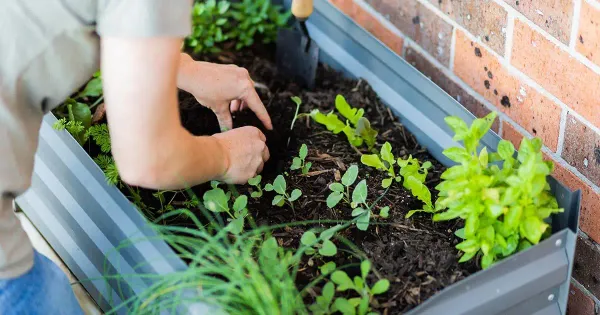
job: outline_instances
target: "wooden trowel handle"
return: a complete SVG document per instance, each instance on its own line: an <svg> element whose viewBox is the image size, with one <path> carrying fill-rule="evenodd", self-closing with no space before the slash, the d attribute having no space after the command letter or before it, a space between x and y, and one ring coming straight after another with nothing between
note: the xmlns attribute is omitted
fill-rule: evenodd
<svg viewBox="0 0 600 315"><path fill-rule="evenodd" d="M301 21L305 20L312 14L313 10L313 0L293 0L292 2L292 6L291 11L292 13L296 18L297 19Z"/></svg>

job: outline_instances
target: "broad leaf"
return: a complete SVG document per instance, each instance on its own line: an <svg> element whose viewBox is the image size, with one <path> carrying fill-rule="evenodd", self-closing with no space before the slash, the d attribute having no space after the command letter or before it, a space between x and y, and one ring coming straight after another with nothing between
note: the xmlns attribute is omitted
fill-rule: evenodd
<svg viewBox="0 0 600 315"><path fill-rule="evenodd" d="M274 188L272 184L266 184L264 188L264 190L269 192L274 190Z"/></svg>
<svg viewBox="0 0 600 315"><path fill-rule="evenodd" d="M282 206L285 201L285 197L282 195L277 195L273 198L272 203L272 205Z"/></svg>
<svg viewBox="0 0 600 315"><path fill-rule="evenodd" d="M311 111L310 115L316 122L325 126L328 130L333 132L334 134L338 134L343 131L346 126L342 121L340 121L338 117L332 112L326 115L321 113L318 109L314 109L316 110Z"/></svg>
<svg viewBox="0 0 600 315"><path fill-rule="evenodd" d="M337 248L333 242L329 240L325 240L322 245L323 246L319 249L319 253L324 256L328 257L335 256L337 253Z"/></svg>
<svg viewBox="0 0 600 315"><path fill-rule="evenodd" d="M382 147L380 152L381 156L381 157L384 161L388 162L390 166L394 164L395 164L395 158L392 153L392 147L390 143L388 142L386 142Z"/></svg>
<svg viewBox="0 0 600 315"><path fill-rule="evenodd" d="M317 238L314 232L310 231L306 231L302 236L301 239L301 243L304 245L308 246L312 246L317 242Z"/></svg>
<svg viewBox="0 0 600 315"><path fill-rule="evenodd" d="M299 189L294 189L291 193L290 198L288 199L290 202L294 202L295 201L299 198L301 197L302 193Z"/></svg>
<svg viewBox="0 0 600 315"><path fill-rule="evenodd" d="M363 279L367 279L366 278L371 269L371 262L367 260L365 260L361 262L360 267L361 272L361 276Z"/></svg>
<svg viewBox="0 0 600 315"><path fill-rule="evenodd" d="M329 185L329 189L332 191L337 192L344 192L344 186L341 184L336 182Z"/></svg>
<svg viewBox="0 0 600 315"><path fill-rule="evenodd" d="M366 211L369 211L368 210L358 207L360 208L357 208L353 210L351 215L354 217L358 216L366 212Z"/></svg>
<svg viewBox="0 0 600 315"><path fill-rule="evenodd" d="M364 115L364 109L357 109L350 106L342 95L337 95L335 101L335 106L338 111L341 115L347 119L354 125L356 125L359 119Z"/></svg>
<svg viewBox="0 0 600 315"><path fill-rule="evenodd" d="M462 255L459 261L459 263L463 263L468 261L472 259L477 253L477 251L472 251L474 252L467 252Z"/></svg>
<svg viewBox="0 0 600 315"><path fill-rule="evenodd" d="M367 194L367 185L366 180L363 180L358 183L353 191L352 196L352 202L356 204L362 204L366 202Z"/></svg>
<svg viewBox="0 0 600 315"><path fill-rule="evenodd" d="M368 210L361 215L357 218L357 220L356 225L358 229L362 231L366 231L368 228L370 220L370 216L371 212L372 211Z"/></svg>
<svg viewBox="0 0 600 315"><path fill-rule="evenodd" d="M357 178L359 169L357 165L351 165L347 170L342 177L341 182L342 180L342 184L348 187L352 185L353 185ZM343 191L343 187L342 190L340 191Z"/></svg>
<svg viewBox="0 0 600 315"><path fill-rule="evenodd" d="M243 231L244 223L244 219L243 217L239 217L234 219L225 227L233 234L239 234Z"/></svg>
<svg viewBox="0 0 600 315"><path fill-rule="evenodd" d="M320 270L323 275L327 275L336 270L337 267L335 262L331 261L325 264L320 267ZM333 288L333 284L331 282L332 286ZM332 295L333 297L333 294Z"/></svg>
<svg viewBox="0 0 600 315"><path fill-rule="evenodd" d="M338 192L332 192L328 197L326 202L327 202L328 209L329 208L333 208L342 200L344 195L342 193Z"/></svg>
<svg viewBox="0 0 600 315"><path fill-rule="evenodd" d="M299 151L299 155L300 159L305 160L305 157L306 159L308 153L308 149L306 144L302 144L302 145Z"/></svg>
<svg viewBox="0 0 600 315"><path fill-rule="evenodd" d="M453 161L460 163L465 163L469 161L471 157L469 153L463 148L457 147L452 147L443 151L443 154L447 157Z"/></svg>
<svg viewBox="0 0 600 315"><path fill-rule="evenodd" d="M528 216L521 222L520 227L521 234L527 238L532 244L537 244L540 240L548 225L539 218L534 216Z"/></svg>
<svg viewBox="0 0 600 315"><path fill-rule="evenodd" d="M513 145L510 141L505 140L501 140L498 145L497 152L503 160L506 160L512 158L514 154L515 149Z"/></svg>
<svg viewBox="0 0 600 315"><path fill-rule="evenodd" d="M286 188L286 183L285 179L282 175L278 175L273 183L273 188L275 191L276 192L281 195L284 195L287 187Z"/></svg>
<svg viewBox="0 0 600 315"><path fill-rule="evenodd" d="M388 291L390 284L389 280L385 279L382 279L375 283L375 284L371 290L372 294L375 295L382 294Z"/></svg>
<svg viewBox="0 0 600 315"><path fill-rule="evenodd" d="M393 178L386 178L382 180L382 186L383 188L387 188L390 187L393 182Z"/></svg>
<svg viewBox="0 0 600 315"><path fill-rule="evenodd" d="M262 179L262 177L261 175L257 175L256 177L251 178L248 180L248 184L252 186L256 186L260 184Z"/></svg>
<svg viewBox="0 0 600 315"><path fill-rule="evenodd" d="M387 206L380 209L380 211L379 216L383 218L388 218L389 216L389 206Z"/></svg>
<svg viewBox="0 0 600 315"><path fill-rule="evenodd" d="M338 270L338 271L333 272L331 276L331 280L337 285L337 291L342 291L342 292L354 287L354 283L346 273L346 272Z"/></svg>
<svg viewBox="0 0 600 315"><path fill-rule="evenodd" d="M456 135L455 134L454 140L459 141L459 140L463 140L465 136L468 132L468 127L466 123L461 119L459 117L453 116L449 116L445 118L445 121L450 127Z"/></svg>
<svg viewBox="0 0 600 315"><path fill-rule="evenodd" d="M337 310L344 315L354 315L356 314L354 305L353 307L348 300L344 298L337 298L334 303L334 306L336 310ZM338 290L339 292L339 287Z"/></svg>
<svg viewBox="0 0 600 315"><path fill-rule="evenodd" d="M241 211L245 208L246 208L248 201L248 199L246 195L240 195L235 201L233 207L234 211Z"/></svg>
<svg viewBox="0 0 600 315"><path fill-rule="evenodd" d="M228 200L227 196L223 190L219 188L215 188L206 192L203 196L204 204L207 209L214 212L229 212Z"/></svg>
<svg viewBox="0 0 600 315"><path fill-rule="evenodd" d="M298 157L294 157L292 163L291 167L289 168L292 170L297 170L301 168L302 166L302 160Z"/></svg>
<svg viewBox="0 0 600 315"><path fill-rule="evenodd" d="M382 162L377 154L372 154L370 155L362 155L361 158L361 163L367 166L369 166L375 168L379 170L386 170L386 165Z"/></svg>

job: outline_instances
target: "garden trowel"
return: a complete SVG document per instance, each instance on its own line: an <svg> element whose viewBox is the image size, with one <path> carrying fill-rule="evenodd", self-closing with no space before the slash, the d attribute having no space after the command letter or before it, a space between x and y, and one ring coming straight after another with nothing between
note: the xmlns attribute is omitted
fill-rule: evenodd
<svg viewBox="0 0 600 315"><path fill-rule="evenodd" d="M276 55L278 72L295 80L300 84L310 89L314 87L316 73L318 62L319 49L316 43L311 40L306 25L306 21L313 11L313 0L292 0L291 12L295 19L292 27L288 29L283 29L278 32L277 43L277 51Z"/></svg>

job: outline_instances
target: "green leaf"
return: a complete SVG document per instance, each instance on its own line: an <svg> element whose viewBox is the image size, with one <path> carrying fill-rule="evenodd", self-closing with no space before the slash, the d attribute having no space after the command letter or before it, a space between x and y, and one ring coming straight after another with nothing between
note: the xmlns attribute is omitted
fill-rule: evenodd
<svg viewBox="0 0 600 315"><path fill-rule="evenodd" d="M359 169L357 165L351 165L346 171L342 177L341 182L342 180L342 184L348 187L352 185L353 185L357 178ZM343 187L342 190L340 191L343 191Z"/></svg>
<svg viewBox="0 0 600 315"><path fill-rule="evenodd" d="M380 151L381 157L384 161L388 162L390 166L394 164L395 164L395 158L393 154L392 153L392 147L390 143L389 142L385 142Z"/></svg>
<svg viewBox="0 0 600 315"><path fill-rule="evenodd" d="M443 151L443 154L451 160L460 163L465 163L469 161L471 157L467 151L463 148L459 147L452 147Z"/></svg>
<svg viewBox="0 0 600 315"><path fill-rule="evenodd" d="M459 263L463 263L468 261L472 259L477 253L477 251L472 251L474 252L467 252L462 255L459 261Z"/></svg>
<svg viewBox="0 0 600 315"><path fill-rule="evenodd" d="M371 290L371 291L373 295L377 295L382 294L388 291L390 284L389 280L385 279L382 279L375 283L375 284Z"/></svg>
<svg viewBox="0 0 600 315"><path fill-rule="evenodd" d="M91 122L92 116L91 111L88 105L82 103L76 102L70 104L72 107L72 111L74 118L76 121L80 121L85 128L89 128L91 126Z"/></svg>
<svg viewBox="0 0 600 315"><path fill-rule="evenodd" d="M264 190L269 192L274 190L274 188L272 184L266 184L264 188Z"/></svg>
<svg viewBox="0 0 600 315"><path fill-rule="evenodd" d="M461 119L459 117L453 116L449 116L444 119L447 124L448 124L455 134L454 140L456 141L463 140L465 136L468 132L468 127L466 123Z"/></svg>
<svg viewBox="0 0 600 315"><path fill-rule="evenodd" d="M467 253L474 252L478 251L480 247L479 242L473 239L468 239L456 245L455 248Z"/></svg>
<svg viewBox="0 0 600 315"><path fill-rule="evenodd" d="M356 134L367 144L368 148L372 148L376 142L376 138L378 133L377 130L373 129L369 120L364 117L360 117L355 125L356 125Z"/></svg>
<svg viewBox="0 0 600 315"><path fill-rule="evenodd" d="M228 202L228 198L224 191L220 188L216 188L206 192L203 196L204 202L205 207L209 210L215 212L228 212L229 210Z"/></svg>
<svg viewBox="0 0 600 315"><path fill-rule="evenodd" d="M219 181L213 180L209 182L211 183L210 184L213 189L218 187L220 183Z"/></svg>
<svg viewBox="0 0 600 315"><path fill-rule="evenodd" d="M488 166L489 156L486 146L481 151L479 157L480 164L485 168Z"/></svg>
<svg viewBox="0 0 600 315"><path fill-rule="evenodd" d="M500 140L497 150L498 153L503 160L506 160L512 158L514 154L515 149L513 145L510 141L504 140Z"/></svg>
<svg viewBox="0 0 600 315"><path fill-rule="evenodd" d="M344 271L336 270L338 271L333 272L331 276L331 280L337 285L337 291L341 291L341 292L354 288L354 284L353 282Z"/></svg>
<svg viewBox="0 0 600 315"><path fill-rule="evenodd" d="M297 189L294 189L291 193L290 198L288 199L290 202L294 202L295 201L299 198L300 198L302 194L301 190Z"/></svg>
<svg viewBox="0 0 600 315"><path fill-rule="evenodd" d="M239 217L234 219L225 227L233 234L238 234L242 233L244 225L244 217Z"/></svg>
<svg viewBox="0 0 600 315"><path fill-rule="evenodd" d="M103 91L102 85L102 81L101 77L96 77L88 82L85 87L83 91L81 91L78 95L79 98L86 97L98 97L102 95Z"/></svg>
<svg viewBox="0 0 600 315"><path fill-rule="evenodd" d="M432 167L433 166L431 162L429 161L427 161L423 163L421 167L423 169L428 169Z"/></svg>
<svg viewBox="0 0 600 315"><path fill-rule="evenodd" d="M363 214L358 217L357 220L356 225L358 229L362 231L366 231L368 228L370 220L370 216L371 212L370 210L366 210Z"/></svg>
<svg viewBox="0 0 600 315"><path fill-rule="evenodd" d="M309 171L312 166L312 162L307 162L302 169L302 173L304 174L308 174Z"/></svg>
<svg viewBox="0 0 600 315"><path fill-rule="evenodd" d="M363 279L367 279L366 278L371 269L371 262L367 260L365 260L361 262L360 267L361 272L361 276Z"/></svg>
<svg viewBox="0 0 600 315"><path fill-rule="evenodd" d="M353 280L354 280L354 284L357 290L360 291L365 287L363 278L356 276L355 276Z"/></svg>
<svg viewBox="0 0 600 315"><path fill-rule="evenodd" d="M248 184L252 186L256 186L260 184L262 179L262 177L261 175L257 175L257 176L252 178L248 180Z"/></svg>
<svg viewBox="0 0 600 315"><path fill-rule="evenodd" d="M281 195L284 195L287 187L286 188L286 183L285 179L282 175L278 175L273 183L273 188L275 191L276 192Z"/></svg>
<svg viewBox="0 0 600 315"><path fill-rule="evenodd" d="M330 209L335 207L343 198L343 193L337 192L332 192L328 197L326 203L327 201L327 205Z"/></svg>
<svg viewBox="0 0 600 315"><path fill-rule="evenodd" d="M308 153L308 149L306 144L302 144L301 149L300 147L299 155L300 159L305 160L305 157L306 159Z"/></svg>
<svg viewBox="0 0 600 315"><path fill-rule="evenodd" d="M358 183L355 188L352 194L352 202L356 204L362 204L366 202L367 194L367 185L366 180L363 179L363 180Z"/></svg>
<svg viewBox="0 0 600 315"><path fill-rule="evenodd" d="M535 216L528 216L521 222L520 226L521 234L527 238L527 240L533 244L537 244L540 240L548 225L539 218Z"/></svg>
<svg viewBox="0 0 600 315"><path fill-rule="evenodd" d="M326 230L325 230L320 234L320 238L324 240L330 239L336 233L343 228L343 225L338 224L338 225L332 227Z"/></svg>
<svg viewBox="0 0 600 315"><path fill-rule="evenodd" d="M470 238L474 236L476 232L479 227L479 215L476 213L472 213L467 217L465 227L465 237Z"/></svg>
<svg viewBox="0 0 600 315"><path fill-rule="evenodd" d="M335 292L335 287L333 283L332 282L328 282L323 288L322 292L322 296L324 297L327 302L327 305L329 305L333 299ZM327 265L331 263L333 264L333 268L335 268L335 263L331 262L327 264L325 265Z"/></svg>
<svg viewBox="0 0 600 315"><path fill-rule="evenodd" d="M344 192L344 186L341 184L336 182L329 185L329 189L332 191L337 192Z"/></svg>
<svg viewBox="0 0 600 315"><path fill-rule="evenodd" d="M386 178L382 180L382 186L383 188L387 188L390 187L393 182L393 179L395 178Z"/></svg>
<svg viewBox="0 0 600 315"><path fill-rule="evenodd" d="M292 96L291 99L297 106L300 106L302 104L302 100L298 97L296 96Z"/></svg>
<svg viewBox="0 0 600 315"><path fill-rule="evenodd" d="M333 132L334 134L338 134L343 131L346 126L332 111L326 115L321 113L318 109L314 109L310 114L311 118L316 122L325 126L328 130Z"/></svg>
<svg viewBox="0 0 600 315"><path fill-rule="evenodd" d="M510 207L506 215L505 214L504 222L507 228L511 230L515 229L518 227L522 213L522 207L520 206L514 206Z"/></svg>
<svg viewBox="0 0 600 315"><path fill-rule="evenodd" d="M292 170L297 170L301 168L302 166L302 160L298 157L294 157L293 160L292 164L290 168Z"/></svg>
<svg viewBox="0 0 600 315"><path fill-rule="evenodd" d="M460 178L465 176L466 174L465 170L465 166L461 165L456 165L447 169L442 173L441 178L447 180L452 180Z"/></svg>
<svg viewBox="0 0 600 315"><path fill-rule="evenodd" d="M358 216L366 212L366 211L369 211L368 210L358 207L360 208L357 208L353 210L351 215L354 217Z"/></svg>
<svg viewBox="0 0 600 315"><path fill-rule="evenodd" d="M526 240L522 240L519 244L517 251L521 252L533 246L530 242Z"/></svg>
<svg viewBox="0 0 600 315"><path fill-rule="evenodd" d="M495 259L493 255L489 254L490 255L484 255L481 260L481 265L484 270L488 268L493 264Z"/></svg>
<svg viewBox="0 0 600 315"><path fill-rule="evenodd" d="M301 239L301 243L304 245L308 246L312 246L317 243L317 238L314 232L310 231L306 231L302 236Z"/></svg>
<svg viewBox="0 0 600 315"><path fill-rule="evenodd" d="M336 270L337 267L335 262L331 261L319 267L321 272L323 275L327 275ZM333 283L332 286L333 288ZM333 297L333 294L332 295Z"/></svg>
<svg viewBox="0 0 600 315"><path fill-rule="evenodd" d="M333 242L329 240L325 240L322 245L323 246L319 249L319 253L324 256L328 257L335 256L337 253L337 248Z"/></svg>
<svg viewBox="0 0 600 315"><path fill-rule="evenodd" d="M375 168L379 170L386 170L385 164L380 160L379 156L375 154L370 154L372 155L362 155L361 158L361 163L367 166L369 166Z"/></svg>
<svg viewBox="0 0 600 315"><path fill-rule="evenodd" d="M387 206L380 209L380 211L379 216L383 218L388 218L389 216L389 208L390 210L389 206Z"/></svg>
<svg viewBox="0 0 600 315"><path fill-rule="evenodd" d="M279 206L283 205L284 201L285 201L285 197L282 195L277 195L273 198L272 203L272 205L276 205Z"/></svg>
<svg viewBox="0 0 600 315"><path fill-rule="evenodd" d="M465 230L466 229L462 228L458 230L453 233L458 237L462 239L463 239L467 238L465 236Z"/></svg>
<svg viewBox="0 0 600 315"><path fill-rule="evenodd" d="M359 314L367 314L368 309L369 311L370 299L368 295L363 295L363 296L360 300L359 307L358 305Z"/></svg>
<svg viewBox="0 0 600 315"><path fill-rule="evenodd" d="M355 109L350 106L342 95L337 95L335 101L335 106L338 111L341 115L347 119L354 125L356 125L358 121L364 114L364 109Z"/></svg>
<svg viewBox="0 0 600 315"><path fill-rule="evenodd" d="M241 196L237 197L234 203L233 207L234 211L241 211L245 208L246 208L248 201L248 199L246 195L239 195Z"/></svg>
<svg viewBox="0 0 600 315"><path fill-rule="evenodd" d="M334 303L334 305L335 309L342 313L344 315L354 315L356 314L355 309L346 298L337 298ZM338 286L338 290L339 292L339 288Z"/></svg>

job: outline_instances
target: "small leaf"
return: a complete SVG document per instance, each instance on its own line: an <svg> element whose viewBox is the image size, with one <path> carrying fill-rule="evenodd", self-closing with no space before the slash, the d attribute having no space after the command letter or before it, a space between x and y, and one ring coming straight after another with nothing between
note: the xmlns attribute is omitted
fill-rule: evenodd
<svg viewBox="0 0 600 315"><path fill-rule="evenodd" d="M353 192L352 197L352 202L357 204L361 204L366 202L367 194L367 185L366 180L361 180L356 186Z"/></svg>
<svg viewBox="0 0 600 315"><path fill-rule="evenodd" d="M366 278L371 269L371 262L367 260L363 260L360 265L361 275L363 279L367 279Z"/></svg>
<svg viewBox="0 0 600 315"><path fill-rule="evenodd" d="M314 232L310 231L306 231L302 236L301 239L301 243L307 246L312 246L317 242L317 238Z"/></svg>
<svg viewBox="0 0 600 315"><path fill-rule="evenodd" d="M320 270L323 275L327 275L336 270L337 267L335 262L331 261L325 264L320 267ZM333 287L333 284L332 285Z"/></svg>
<svg viewBox="0 0 600 315"><path fill-rule="evenodd" d="M266 184L264 188L264 190L269 192L274 190L274 188L272 184Z"/></svg>
<svg viewBox="0 0 600 315"><path fill-rule="evenodd" d="M243 217L239 217L234 219L225 227L233 234L240 234L243 230L244 223L244 219Z"/></svg>
<svg viewBox="0 0 600 315"><path fill-rule="evenodd" d="M381 153L381 157L384 161L388 162L390 166L394 164L395 163L395 159L394 156L391 151L392 151L392 148L389 142L386 142L382 147L380 153Z"/></svg>
<svg viewBox="0 0 600 315"><path fill-rule="evenodd" d="M473 251L473 252L464 253L461 257L459 261L459 263L463 263L468 261L472 259L477 253L477 251Z"/></svg>
<svg viewBox="0 0 600 315"><path fill-rule="evenodd" d="M209 210L215 212L225 212L229 211L228 200L229 200L227 196L223 190L219 188L215 188L206 192L203 196L204 202L205 207Z"/></svg>
<svg viewBox="0 0 600 315"><path fill-rule="evenodd" d="M344 186L348 187L352 185L353 185L357 178L358 172L359 170L357 165L351 165L346 171L342 177L341 181ZM343 187L342 190L340 191L343 191Z"/></svg>
<svg viewBox="0 0 600 315"><path fill-rule="evenodd" d="M364 282L363 278L356 276L354 278L354 284L357 290L360 291L364 288Z"/></svg>
<svg viewBox="0 0 600 315"><path fill-rule="evenodd" d="M450 127L456 135L454 139L457 141L464 139L464 137L468 132L468 127L466 123L461 119L459 117L453 116L449 116L444 119L445 121Z"/></svg>
<svg viewBox="0 0 600 315"><path fill-rule="evenodd" d="M366 231L368 228L370 220L370 216L371 212L372 211L366 210L364 214L360 215L357 219L356 225L358 229L362 231Z"/></svg>
<svg viewBox="0 0 600 315"><path fill-rule="evenodd" d="M423 163L421 167L421 168L426 169L428 169L432 167L432 163L429 161L427 161Z"/></svg>
<svg viewBox="0 0 600 315"><path fill-rule="evenodd" d="M296 96L292 96L291 99L297 106L300 106L302 104L302 100L298 97Z"/></svg>
<svg viewBox="0 0 600 315"><path fill-rule="evenodd" d="M80 121L85 128L89 128L91 125L92 116L91 111L88 105L86 104L81 103L77 102L73 102L75 103L72 103L72 109L73 115L76 121Z"/></svg>
<svg viewBox="0 0 600 315"><path fill-rule="evenodd" d="M302 194L301 190L297 189L294 189L291 194L289 199L287 199L291 202L292 202L296 201L299 197L300 198Z"/></svg>
<svg viewBox="0 0 600 315"><path fill-rule="evenodd" d="M335 287L333 283L332 282L328 282L323 288L322 292L322 296L324 297L327 302L327 305L329 305L333 299L335 292ZM333 264L333 268L335 268L335 263L331 262Z"/></svg>
<svg viewBox="0 0 600 315"><path fill-rule="evenodd" d="M261 175L257 175L256 177L251 178L248 180L248 184L252 186L256 186L260 184L262 179L262 177Z"/></svg>
<svg viewBox="0 0 600 315"><path fill-rule="evenodd" d="M490 267L494 262L494 260L495 260L493 255L489 254L490 255L484 255L481 260L481 265L484 270Z"/></svg>
<svg viewBox="0 0 600 315"><path fill-rule="evenodd" d="M305 160L305 157L306 159L308 153L308 149L306 144L302 144L301 149L300 147L299 155L300 159Z"/></svg>
<svg viewBox="0 0 600 315"><path fill-rule="evenodd" d="M320 237L321 239L326 240L330 239L336 233L343 228L343 225L338 224L338 225L332 227L328 229L321 232Z"/></svg>
<svg viewBox="0 0 600 315"><path fill-rule="evenodd" d="M370 154L372 155L362 155L361 158L361 163L367 166L369 166L375 168L379 170L386 170L386 167L384 163L380 160L379 156L375 154Z"/></svg>
<svg viewBox="0 0 600 315"><path fill-rule="evenodd" d="M386 178L382 180L382 186L383 188L387 188L390 187L393 182L393 178Z"/></svg>
<svg viewBox="0 0 600 315"><path fill-rule="evenodd" d="M329 240L325 240L322 245L323 246L319 249L319 253L324 256L328 257L335 256L337 253L337 248L333 242Z"/></svg>
<svg viewBox="0 0 600 315"><path fill-rule="evenodd" d="M337 298L334 303L334 305L335 309L342 313L344 315L355 315L355 307L351 305L349 301L347 299L343 298ZM339 287L338 290L339 292Z"/></svg>
<svg viewBox="0 0 600 315"><path fill-rule="evenodd" d="M362 208L357 208L353 210L351 215L354 217L358 216L366 212L368 210L366 210Z"/></svg>
<svg viewBox="0 0 600 315"><path fill-rule="evenodd" d="M344 192L344 186L342 184L338 183L333 183L329 185L329 189L332 191L337 192Z"/></svg>
<svg viewBox="0 0 600 315"><path fill-rule="evenodd" d="M463 239L467 238L465 236L465 230L466 229L462 228L458 230L453 233L458 237L462 239Z"/></svg>
<svg viewBox="0 0 600 315"><path fill-rule="evenodd" d="M255 191L251 193L251 197L256 199L262 197L263 193L260 191Z"/></svg>
<svg viewBox="0 0 600 315"><path fill-rule="evenodd" d="M514 154L515 149L513 144L509 141L505 140L501 140L498 145L497 152L503 160L506 160L512 158Z"/></svg>
<svg viewBox="0 0 600 315"><path fill-rule="evenodd" d="M282 195L277 195L273 198L272 203L272 205L275 205L279 206L283 204L285 200L285 197Z"/></svg>
<svg viewBox="0 0 600 315"><path fill-rule="evenodd" d="M292 164L290 168L292 170L297 170L301 168L302 166L302 160L298 157L294 157L293 160Z"/></svg>
<svg viewBox="0 0 600 315"><path fill-rule="evenodd" d="M284 195L286 190L286 183L285 179L282 175L278 175L273 183L273 189L278 193L281 195Z"/></svg>
<svg viewBox="0 0 600 315"><path fill-rule="evenodd" d="M375 283L375 284L371 290L372 294L375 295L381 294L387 292L389 288L390 284L389 280L385 279L382 279Z"/></svg>
<svg viewBox="0 0 600 315"><path fill-rule="evenodd" d="M443 154L451 160L460 163L465 163L469 161L471 157L467 151L463 148L457 147L452 147L443 151Z"/></svg>
<svg viewBox="0 0 600 315"><path fill-rule="evenodd" d="M387 207L384 207L380 209L380 213L379 216L381 216L383 218L388 218L389 216L389 206L385 206Z"/></svg>
<svg viewBox="0 0 600 315"><path fill-rule="evenodd" d="M240 195L235 201L233 207L234 211L241 211L245 208L246 208L248 201L248 199L246 195Z"/></svg>
<svg viewBox="0 0 600 315"><path fill-rule="evenodd" d="M486 147L484 147L481 151L479 157L480 164L485 168L487 167L489 159L489 155Z"/></svg>
<svg viewBox="0 0 600 315"><path fill-rule="evenodd" d="M339 192L332 192L328 197L326 203L327 201L327 205L330 209L335 207L343 198L343 194Z"/></svg>
<svg viewBox="0 0 600 315"><path fill-rule="evenodd" d="M337 291L345 291L351 288L354 288L354 284L350 278L346 273L346 272L338 270L338 271L333 272L331 276L331 280L337 285Z"/></svg>
<svg viewBox="0 0 600 315"><path fill-rule="evenodd" d="M302 173L304 174L308 174L309 171L312 166L312 162L307 162L302 169Z"/></svg>
<svg viewBox="0 0 600 315"><path fill-rule="evenodd" d="M542 220L535 216L528 216L522 221L520 225L521 229L521 234L527 238L527 240L533 244L537 244L540 240L548 225L542 221Z"/></svg>

